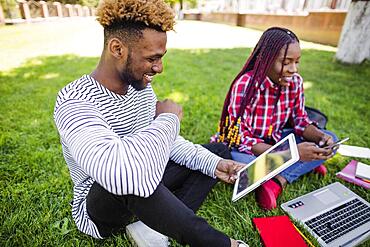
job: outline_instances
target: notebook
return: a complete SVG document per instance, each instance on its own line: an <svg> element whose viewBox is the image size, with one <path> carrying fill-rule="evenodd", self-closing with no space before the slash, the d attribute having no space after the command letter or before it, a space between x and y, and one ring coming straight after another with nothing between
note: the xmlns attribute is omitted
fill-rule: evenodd
<svg viewBox="0 0 370 247"><path fill-rule="evenodd" d="M347 164L342 170L336 174L336 176L348 182L353 183L357 185L361 186L367 189L370 189L370 183L365 181L362 179L355 176L357 165L358 161L354 160L353 160Z"/></svg>
<svg viewBox="0 0 370 247"><path fill-rule="evenodd" d="M261 237L263 243L265 247L305 247L307 246L305 242L293 225L288 216L272 216L274 217L253 218L253 222L255 225Z"/></svg>
<svg viewBox="0 0 370 247"><path fill-rule="evenodd" d="M343 145L340 145L337 151L339 153L344 156L354 157L363 158L370 158L370 149L366 147L362 147L346 145L342 144Z"/></svg>
<svg viewBox="0 0 370 247"><path fill-rule="evenodd" d="M369 239L370 237L370 204L362 198L337 181L329 185L302 196L285 203L281 205L282 209L290 215L294 219L302 224L318 241L322 247L355 246Z"/></svg>
<svg viewBox="0 0 370 247"><path fill-rule="evenodd" d="M356 170L355 175L357 177L363 179L368 182L370 182L370 165L365 164L361 162L357 162Z"/></svg>
<svg viewBox="0 0 370 247"><path fill-rule="evenodd" d="M285 169L299 160L299 156L297 146L295 141L294 134L290 134L284 138L260 155L254 160L248 164L238 172L238 177L235 183L233 192L232 201L234 202L241 198L262 184L281 172Z"/></svg>

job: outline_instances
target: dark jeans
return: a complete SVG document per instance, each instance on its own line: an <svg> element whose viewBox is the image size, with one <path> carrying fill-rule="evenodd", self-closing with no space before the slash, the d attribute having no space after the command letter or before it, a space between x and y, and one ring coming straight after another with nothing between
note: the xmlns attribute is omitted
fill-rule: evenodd
<svg viewBox="0 0 370 247"><path fill-rule="evenodd" d="M135 216L151 228L161 233L174 239L182 244L188 244L191 246L211 246L230 247L230 239L224 234L210 226L203 218L197 216L195 213L205 199L207 195L218 181L198 171L194 171L170 161L169 161L165 170L163 178L161 182L152 195L146 198L130 195L118 196L107 191L95 182L89 192L87 199L87 210L90 217L97 226L102 237L108 237L117 232L131 222L133 216ZM226 146L218 143L205 144L204 147L223 158L231 159L231 156Z"/></svg>

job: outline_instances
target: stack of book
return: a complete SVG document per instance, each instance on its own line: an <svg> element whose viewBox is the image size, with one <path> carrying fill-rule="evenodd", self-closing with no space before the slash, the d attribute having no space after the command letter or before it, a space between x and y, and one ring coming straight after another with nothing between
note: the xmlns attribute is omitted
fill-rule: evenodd
<svg viewBox="0 0 370 247"><path fill-rule="evenodd" d="M337 173L336 176L346 181L363 187L367 189L370 189L370 166L355 160L353 160L347 164L343 169L343 170Z"/></svg>

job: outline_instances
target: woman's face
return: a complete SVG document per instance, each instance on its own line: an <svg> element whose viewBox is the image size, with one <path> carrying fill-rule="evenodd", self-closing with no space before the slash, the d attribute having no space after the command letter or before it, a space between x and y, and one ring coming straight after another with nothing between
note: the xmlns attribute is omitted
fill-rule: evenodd
<svg viewBox="0 0 370 247"><path fill-rule="evenodd" d="M288 86L292 79L293 74L298 72L298 68L299 62L301 55L301 51L300 46L298 42L293 43L289 44L287 53L285 59L284 58L285 51L286 45L280 50L279 54L274 63L268 72L267 75L274 83L283 86Z"/></svg>

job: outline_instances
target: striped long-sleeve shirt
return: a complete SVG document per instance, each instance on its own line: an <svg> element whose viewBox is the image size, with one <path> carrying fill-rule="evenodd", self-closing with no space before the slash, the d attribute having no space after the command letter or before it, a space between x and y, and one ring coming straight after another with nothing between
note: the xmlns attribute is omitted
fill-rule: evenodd
<svg viewBox="0 0 370 247"><path fill-rule="evenodd" d="M201 146L192 143L179 136L180 124L178 117L170 113L163 113L154 119L156 110L156 97L151 85L139 92L130 86L126 95L119 95L110 91L87 74L79 79L70 83L59 92L54 111L54 119L60 135L64 157L68 166L74 185L72 215L79 230L96 238L101 238L96 226L88 216L86 206L86 197L92 185L95 181L112 194L125 195L131 194L146 198L152 194L161 180L168 160L171 159L180 165L184 165L190 169L196 170L213 177L217 164L221 158L211 153Z"/></svg>

